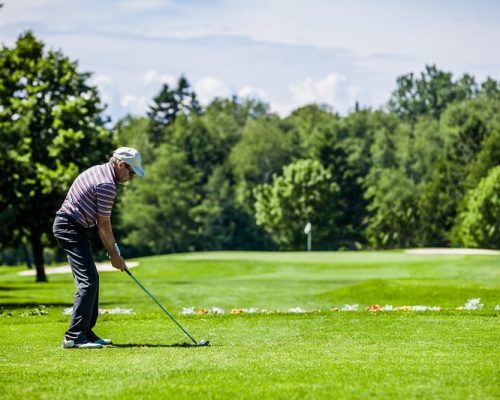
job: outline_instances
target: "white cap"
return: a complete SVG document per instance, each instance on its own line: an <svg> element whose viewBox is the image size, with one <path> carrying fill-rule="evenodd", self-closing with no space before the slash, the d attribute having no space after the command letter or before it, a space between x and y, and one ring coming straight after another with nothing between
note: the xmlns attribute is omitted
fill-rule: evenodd
<svg viewBox="0 0 500 400"><path fill-rule="evenodd" d="M140 154L136 149L129 147L120 147L114 151L113 156L114 157L128 164L138 176L144 176L144 171L141 166L141 158Z"/></svg>

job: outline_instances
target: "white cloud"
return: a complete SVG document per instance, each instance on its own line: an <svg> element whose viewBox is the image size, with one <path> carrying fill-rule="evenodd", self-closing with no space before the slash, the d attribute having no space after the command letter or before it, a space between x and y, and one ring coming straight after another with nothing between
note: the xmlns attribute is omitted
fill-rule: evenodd
<svg viewBox="0 0 500 400"><path fill-rule="evenodd" d="M111 76L104 74L99 74L94 76L90 79L90 83L93 85L99 86L99 87L112 84L112 80Z"/></svg>
<svg viewBox="0 0 500 400"><path fill-rule="evenodd" d="M111 76L106 74L97 74L99 75L92 76L89 82L92 85L97 86L98 90L101 100L104 104L111 105L114 103L116 97L114 85L113 80Z"/></svg>
<svg viewBox="0 0 500 400"><path fill-rule="evenodd" d="M248 86L243 86L245 87L240 88L237 94L238 97L245 98L254 98L262 100L265 100L268 96L267 92L265 90Z"/></svg>
<svg viewBox="0 0 500 400"><path fill-rule="evenodd" d="M296 106L295 104L289 101L285 101L273 100L270 104L270 111L276 113L283 118L287 116L293 111Z"/></svg>
<svg viewBox="0 0 500 400"><path fill-rule="evenodd" d="M161 9L171 5L172 2L167 0L122 0L121 5L124 9L128 11L139 12L155 10Z"/></svg>
<svg viewBox="0 0 500 400"><path fill-rule="evenodd" d="M166 83L171 86L173 86L176 84L177 80L174 76L166 74L161 74L159 73L155 70L151 70L144 74L143 79L146 84L155 83Z"/></svg>
<svg viewBox="0 0 500 400"><path fill-rule="evenodd" d="M120 103L121 107L127 111L133 114L142 115L146 112L149 104L150 98L149 96L138 96L131 94L127 94L122 97Z"/></svg>
<svg viewBox="0 0 500 400"><path fill-rule="evenodd" d="M6 1L0 13L0 35L4 44L12 46L20 32L30 29L51 48L60 49L87 70L99 73L93 81L114 120L121 118L126 110L119 105L124 101L130 108L145 109L144 95L150 100L157 94L162 83L175 84L181 72L192 82L204 77L220 77L225 82L212 78L201 79L195 89L201 101L206 104L216 96L259 97L270 103L271 109L283 115L308 102L324 102L342 113L353 108L356 99L363 105L377 107L386 102L398 76L410 72L418 73L426 64L433 63L457 76L467 72L482 80L487 76L498 77L500 53L487 50L495 47L499 31L500 2L484 1L465 3L450 8L448 2L433 2L432 6L424 7L418 2L406 2L404 6L394 7L395 0L383 3L364 0L353 2L338 2L321 0L299 1L227 1L123 0L108 2L93 0L22 0ZM445 22L440 16L449 13Z"/></svg>
<svg viewBox="0 0 500 400"><path fill-rule="evenodd" d="M288 87L292 95L292 100L296 107L311 103L326 104L330 105L337 111L344 113L354 106L356 99L357 91L350 83L346 77L333 73L324 78L317 80L310 78L292 84Z"/></svg>
<svg viewBox="0 0 500 400"><path fill-rule="evenodd" d="M216 78L211 77L208 77L197 80L194 85L194 89L196 93L201 104L205 105L209 103L216 97L230 97L230 89L225 83L221 81Z"/></svg>

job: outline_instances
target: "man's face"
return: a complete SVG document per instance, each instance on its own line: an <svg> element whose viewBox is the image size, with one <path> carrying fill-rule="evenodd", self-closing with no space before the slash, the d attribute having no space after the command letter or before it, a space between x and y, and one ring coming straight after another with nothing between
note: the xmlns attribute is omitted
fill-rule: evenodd
<svg viewBox="0 0 500 400"><path fill-rule="evenodd" d="M119 161L117 164L117 174L118 180L120 184L125 184L125 185L132 181L135 175L135 173L131 167L123 161Z"/></svg>

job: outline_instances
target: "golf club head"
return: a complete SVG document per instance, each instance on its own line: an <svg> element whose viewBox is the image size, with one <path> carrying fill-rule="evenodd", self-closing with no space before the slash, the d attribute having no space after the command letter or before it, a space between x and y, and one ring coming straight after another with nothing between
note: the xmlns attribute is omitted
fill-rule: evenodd
<svg viewBox="0 0 500 400"><path fill-rule="evenodd" d="M208 340L202 340L198 342L197 345L198 346L208 346L210 345L210 341Z"/></svg>

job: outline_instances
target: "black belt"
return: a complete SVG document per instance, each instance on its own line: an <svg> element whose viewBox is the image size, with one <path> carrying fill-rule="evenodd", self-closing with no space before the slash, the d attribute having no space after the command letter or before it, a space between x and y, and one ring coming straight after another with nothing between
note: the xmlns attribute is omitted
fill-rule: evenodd
<svg viewBox="0 0 500 400"><path fill-rule="evenodd" d="M85 230L91 229L86 227L85 227L78 222L77 219L70 214L62 213L56 213L57 218L58 217L61 217L66 219L70 222L74 224L76 224L76 226L82 229L87 229Z"/></svg>

